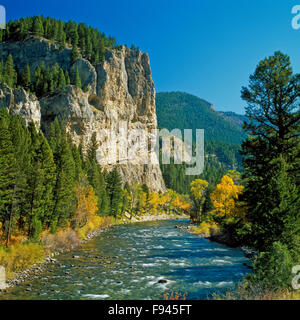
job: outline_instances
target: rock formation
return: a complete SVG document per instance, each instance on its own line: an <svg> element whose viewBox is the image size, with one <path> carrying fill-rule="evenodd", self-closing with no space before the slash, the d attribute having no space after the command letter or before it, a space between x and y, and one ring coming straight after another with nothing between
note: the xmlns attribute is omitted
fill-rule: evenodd
<svg viewBox="0 0 300 320"><path fill-rule="evenodd" d="M101 166L110 170L117 164L123 180L132 183L146 183L152 191L166 191L159 165L144 162L146 155L141 152L133 156L127 155L121 142L117 138L118 154L117 163L112 160L110 153L113 143L112 137L102 135L105 129L118 136L121 127L125 127L129 130L138 129L146 130L157 129L157 124L155 102L155 90L151 75L149 59L148 55L138 50L133 50L123 47L106 52L104 61L94 67L87 60L80 58L72 66L71 61L71 49L66 48L60 49L54 44L47 40L39 38L32 38L22 42L9 42L0 44L0 59L5 60L10 52L13 56L15 65L22 71L28 63L32 70L43 62L49 67L57 62L62 68L72 72L77 66L82 82L83 90L71 85L67 86L54 94L46 96L38 101L36 97L28 94L22 89L12 90L4 85L0 86L0 107L6 107L10 112L20 114L27 123L32 120L36 123L37 127L45 127L56 118L63 120L74 141L77 145L82 141L86 147L95 132L99 143L97 154L97 159ZM147 150L149 142L145 142Z"/></svg>
<svg viewBox="0 0 300 320"><path fill-rule="evenodd" d="M27 126L32 120L38 129L40 128L41 114L40 108L40 104L38 100L35 95L29 94L23 89L21 88L16 89L12 89L7 86L3 84L0 84L0 108L6 108L10 114L17 114L21 116L24 120Z"/></svg>

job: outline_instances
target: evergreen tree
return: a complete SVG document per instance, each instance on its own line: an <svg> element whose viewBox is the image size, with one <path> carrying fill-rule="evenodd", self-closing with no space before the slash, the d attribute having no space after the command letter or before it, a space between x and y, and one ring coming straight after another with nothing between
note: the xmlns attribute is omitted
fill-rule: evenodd
<svg viewBox="0 0 300 320"><path fill-rule="evenodd" d="M300 204L299 189L293 179L289 174L289 165L281 155L280 158L272 160L274 165L273 170L268 173L268 184L264 187L265 201L264 206L269 206L269 210L262 215L261 216L259 233L255 234L260 238L263 237L265 242L264 243L264 248L270 248L274 242L279 241L287 247L296 261L300 252ZM264 231L269 236L265 239Z"/></svg>
<svg viewBox="0 0 300 320"><path fill-rule="evenodd" d="M8 127L7 119L7 115L3 112L1 112L0 127L0 220L5 237L6 241L6 245L8 245L12 228L15 220L14 211L15 180L15 166L16 162L11 136Z"/></svg>
<svg viewBox="0 0 300 320"><path fill-rule="evenodd" d="M72 54L71 58L73 63L79 58L79 53L77 45L74 45L72 49Z"/></svg>
<svg viewBox="0 0 300 320"><path fill-rule="evenodd" d="M30 68L28 64L27 64L25 69L21 76L21 83L25 90L30 90L31 84L31 77Z"/></svg>
<svg viewBox="0 0 300 320"><path fill-rule="evenodd" d="M40 138L33 123L29 123L29 130L31 137L31 146L30 155L31 155L29 172L28 183L28 203L29 207L27 219L26 219L28 234L31 238L37 236L37 232L40 224L41 219L43 215L41 211L42 207L44 189L43 178L44 173L42 167L40 149Z"/></svg>
<svg viewBox="0 0 300 320"><path fill-rule="evenodd" d="M29 178L32 174L29 171L31 167L31 139L30 134L28 129L25 125L23 119L19 116L12 116L9 127L13 144L16 162L15 191L15 195L14 214L18 219L18 226L21 230L25 229L29 206L28 202L29 182Z"/></svg>
<svg viewBox="0 0 300 320"><path fill-rule="evenodd" d="M15 70L14 65L13 58L11 54L9 54L5 65L4 72L4 81L9 87L13 88L16 86L17 80L17 74Z"/></svg>
<svg viewBox="0 0 300 320"><path fill-rule="evenodd" d="M39 221L44 225L50 226L52 217L51 215L53 208L53 192L56 180L56 168L53 157L53 154L49 145L43 134L39 134L40 144L39 148L40 158L40 165L42 172L42 181L43 185L42 192L40 207L40 212ZM38 234L35 232L35 236Z"/></svg>
<svg viewBox="0 0 300 320"><path fill-rule="evenodd" d="M64 88L62 87L66 86L66 81L64 73L64 72L60 67L59 73L58 88Z"/></svg>
<svg viewBox="0 0 300 320"><path fill-rule="evenodd" d="M62 138L62 134L60 124L57 118L55 118L55 119L50 125L47 131L47 137L49 145L54 155L55 162L57 162L56 157L59 151L59 148L60 142Z"/></svg>
<svg viewBox="0 0 300 320"><path fill-rule="evenodd" d="M54 20L53 22L52 20L51 35L50 39L55 40L59 39L58 38L59 28L58 22Z"/></svg>
<svg viewBox="0 0 300 320"><path fill-rule="evenodd" d="M73 192L75 184L75 165L71 149L66 136L65 129L62 130L62 135L56 146L54 155L56 167L56 180L54 192L54 203L53 214L51 222L51 226L52 232L55 232L57 226L63 227L66 225L68 218L70 218L72 211L74 207L74 192Z"/></svg>
<svg viewBox="0 0 300 320"><path fill-rule="evenodd" d="M33 25L33 32L38 35L41 36L45 35L44 34L44 30L43 25L41 21L40 17L35 17Z"/></svg>
<svg viewBox="0 0 300 320"><path fill-rule="evenodd" d="M87 158L86 165L88 173L89 182L94 189L96 195L98 199L98 215L106 215L108 212L109 201L107 196L105 180L100 168L97 162L96 153L98 148L98 144L96 136L96 131L92 135L91 140L88 146L87 151Z"/></svg>
<svg viewBox="0 0 300 320"><path fill-rule="evenodd" d="M72 148L72 153L75 165L75 179L77 182L79 178L82 173L82 162L83 158L82 158L80 153L79 148L76 147L76 145L72 145L71 150Z"/></svg>
<svg viewBox="0 0 300 320"><path fill-rule="evenodd" d="M66 85L70 85L70 83L71 83L69 74L67 70L65 70L65 77Z"/></svg>
<svg viewBox="0 0 300 320"><path fill-rule="evenodd" d="M249 136L242 146L242 153L244 157L245 172L243 176L246 183L243 199L247 202L248 209L247 218L251 225L251 230L247 235L247 241L259 250L267 250L275 240L287 245L291 248L291 243L287 238L294 239L290 221L294 222L294 230L298 230L299 219L294 208L297 204L295 190L292 181L294 181L298 189L298 199L299 197L299 108L298 102L300 90L300 75L292 73L289 57L277 51L274 55L260 62L250 80L249 87L242 90L242 97L249 104L245 112L249 119L249 123L245 123L244 127ZM289 190L290 196L287 195L285 189Z"/></svg>
<svg viewBox="0 0 300 320"><path fill-rule="evenodd" d="M98 148L99 143L98 143L96 135L96 132L93 132L90 142L88 146L87 152L87 156L90 162L97 161L96 154L96 152Z"/></svg>
<svg viewBox="0 0 300 320"><path fill-rule="evenodd" d="M75 82L74 80L75 86L77 86L79 88L81 88L81 81L79 73L78 67L76 67L75 76Z"/></svg>
<svg viewBox="0 0 300 320"><path fill-rule="evenodd" d="M59 23L57 35L57 39L63 49L64 45L65 47L66 37L64 30L64 26L62 21L59 21Z"/></svg>
<svg viewBox="0 0 300 320"><path fill-rule="evenodd" d="M114 217L116 219L119 213L122 200L122 187L121 178L116 168L115 168L108 174L107 181L107 193L110 201L110 205L111 213Z"/></svg>

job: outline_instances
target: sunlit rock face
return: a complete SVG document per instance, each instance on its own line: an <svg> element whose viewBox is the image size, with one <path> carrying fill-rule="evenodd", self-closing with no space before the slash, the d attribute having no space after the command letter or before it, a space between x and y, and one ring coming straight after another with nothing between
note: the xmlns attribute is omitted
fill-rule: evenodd
<svg viewBox="0 0 300 320"><path fill-rule="evenodd" d="M3 84L0 84L0 108L6 108L10 114L16 114L21 116L24 120L27 126L31 122L35 123L37 129L40 129L41 113L40 108L40 104L38 100L35 95L29 94L23 89L21 88L16 89L12 89L7 86Z"/></svg>
<svg viewBox="0 0 300 320"><path fill-rule="evenodd" d="M134 136L129 139L119 133L137 129L148 133L157 128L157 123L155 101L155 88L152 79L148 55L138 50L133 50L123 47L106 52L104 61L94 67L87 60L80 58L72 65L71 60L71 48L59 49L56 45L45 39L35 38L22 42L0 43L0 59L5 60L10 52L13 56L15 65L21 70L25 69L27 62L31 67L31 72L36 67L44 62L47 66L52 66L57 62L64 70L69 70L71 75L77 67L81 78L83 90L71 85L38 100L34 95L29 95L22 89L12 90L5 86L0 87L0 106L8 109L12 112L20 114L27 122L34 121L37 127L47 127L56 117L64 122L73 140L77 145L81 142L86 149L94 132L99 144L97 152L97 160L102 167L111 170L114 166L118 167L123 180L132 183L147 184L151 191L166 191L165 186L157 159L150 146L154 144L156 137L154 133L140 143L141 150L134 153L128 151L127 147L135 145L138 138ZM148 161L151 153L152 161ZM113 147L116 144L116 153Z"/></svg>

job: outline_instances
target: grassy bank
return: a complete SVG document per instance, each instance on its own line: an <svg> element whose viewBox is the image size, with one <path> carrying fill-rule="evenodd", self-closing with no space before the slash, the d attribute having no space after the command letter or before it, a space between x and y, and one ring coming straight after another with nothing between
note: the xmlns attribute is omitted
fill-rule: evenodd
<svg viewBox="0 0 300 320"><path fill-rule="evenodd" d="M229 291L222 295L214 295L214 299L219 300L300 300L300 290L287 290L289 289L281 290L266 290L258 284L249 286L247 286L240 284L235 291Z"/></svg>

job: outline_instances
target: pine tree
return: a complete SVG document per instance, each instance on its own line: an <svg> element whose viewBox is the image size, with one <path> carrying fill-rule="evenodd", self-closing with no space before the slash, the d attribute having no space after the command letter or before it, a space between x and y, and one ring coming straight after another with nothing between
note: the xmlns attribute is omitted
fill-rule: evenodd
<svg viewBox="0 0 300 320"><path fill-rule="evenodd" d="M76 67L75 76L75 86L78 86L76 87L81 88L81 81L79 73L78 67Z"/></svg>
<svg viewBox="0 0 300 320"><path fill-rule="evenodd" d="M111 213L114 217L116 219L119 213L122 200L122 185L121 178L116 168L115 168L108 174L107 181L107 193L110 201L110 205Z"/></svg>
<svg viewBox="0 0 300 320"><path fill-rule="evenodd" d="M57 162L56 157L59 151L60 142L62 138L62 134L60 124L57 118L54 118L56 119L52 122L51 123L47 131L47 134L46 134L48 141L50 147L54 155L55 162Z"/></svg>
<svg viewBox="0 0 300 320"><path fill-rule="evenodd" d="M57 39L61 46L62 47L66 46L65 45L66 38L64 30L63 22L61 21L59 21L58 31L57 35Z"/></svg>
<svg viewBox="0 0 300 320"><path fill-rule="evenodd" d="M72 153L75 165L75 179L77 182L80 176L83 172L82 165L82 158L80 153L79 148L76 147L76 145L72 145Z"/></svg>
<svg viewBox="0 0 300 320"><path fill-rule="evenodd" d="M71 149L66 136L65 129L62 129L62 135L60 140L56 146L56 150L54 156L57 170L56 171L56 182L54 192L54 203L53 214L52 218L51 225L52 232L55 232L57 226L64 227L69 219L74 208L74 192L73 192L75 184L75 165Z"/></svg>
<svg viewBox="0 0 300 320"><path fill-rule="evenodd" d="M100 168L96 161L94 160L91 161L87 160L88 164L87 163L88 168L87 173L88 171L88 176L89 182L93 188L98 199L98 215L105 215L107 212L107 198L105 181Z"/></svg>
<svg viewBox="0 0 300 320"><path fill-rule="evenodd" d="M28 181L31 174L29 170L31 166L31 157L30 153L31 143L31 138L28 129L25 125L23 119L19 116L14 115L11 119L9 127L14 148L15 159L17 159L16 163L15 192L15 197L14 214L18 220L18 227L24 231L27 218L28 210L29 207L28 200L29 199L28 194L29 188Z"/></svg>
<svg viewBox="0 0 300 320"><path fill-rule="evenodd" d="M9 87L13 88L16 86L17 80L17 74L15 70L14 65L13 58L11 54L9 54L5 65L4 72L4 81Z"/></svg>
<svg viewBox="0 0 300 320"><path fill-rule="evenodd" d="M45 35L44 34L44 30L43 25L41 21L40 17L35 17L33 25L33 32L38 35L41 36Z"/></svg>
<svg viewBox="0 0 300 320"><path fill-rule="evenodd" d="M64 72L60 67L59 73L58 88L64 88L62 87L66 86L66 81L64 73Z"/></svg>
<svg viewBox="0 0 300 320"><path fill-rule="evenodd" d="M53 40L57 40L58 36L59 28L58 22L56 21L52 21L51 34L51 35L50 39Z"/></svg>
<svg viewBox="0 0 300 320"><path fill-rule="evenodd" d="M44 23L44 35L46 38L50 38L51 34L51 26L49 18L48 17Z"/></svg>
<svg viewBox="0 0 300 320"><path fill-rule="evenodd" d="M9 131L5 113L2 112L0 122L0 221L2 224L2 229L3 229L6 241L6 245L9 245L10 236L13 225L15 221L14 213L15 179L15 167L16 161L11 136Z"/></svg>
<svg viewBox="0 0 300 320"><path fill-rule="evenodd" d="M281 157L272 161L274 164L273 170L268 174L269 180L268 184L265 186L264 193L266 196L264 206L268 205L270 209L260 216L261 223L256 236L260 239L262 236L264 239L264 247L268 248L271 247L274 242L279 240L282 244L286 245L296 262L299 254L300 254L300 210L299 212L300 204L299 189L293 179L289 175L289 166L282 156ZM264 232L269 236L265 236Z"/></svg>
<svg viewBox="0 0 300 320"><path fill-rule="evenodd" d="M74 63L79 57L79 53L77 45L74 45L72 49L72 57L71 55L72 63Z"/></svg>
<svg viewBox="0 0 300 320"><path fill-rule="evenodd" d="M96 154L99 144L97 140L96 132L93 132L92 136L87 149L87 156L90 162L97 161Z"/></svg>
<svg viewBox="0 0 300 320"><path fill-rule="evenodd" d="M293 197L284 197L280 195L284 193L280 186L285 189L292 180L299 187L299 162L298 158L299 152L299 106L297 105L300 91L299 74L293 74L289 57L277 51L274 55L260 62L250 80L249 87L242 90L242 97L248 104L246 111L249 121L244 127L249 136L242 146L243 159L245 170L243 177L246 182L243 199L248 205L247 218L251 225L251 230L245 239L259 250L267 250L275 239L285 242L283 238L287 239L285 224L280 216L285 211L285 219L289 221L293 220L295 202ZM286 162L287 168L286 173L281 172L282 165L278 166L278 162ZM280 180L274 186L274 176ZM284 211L283 207L292 209ZM288 236L292 237L292 233Z"/></svg>
<svg viewBox="0 0 300 320"><path fill-rule="evenodd" d="M31 74L29 65L27 64L25 69L21 76L21 83L25 90L30 90L31 84Z"/></svg>
<svg viewBox="0 0 300 320"><path fill-rule="evenodd" d="M28 215L26 220L28 232L29 237L37 237L37 228L39 227L41 219L43 215L41 211L42 207L44 189L43 178L44 173L42 168L40 148L40 138L33 123L30 123L28 128L31 136L30 164L28 182L29 187L27 196L28 196L29 209Z"/></svg>
<svg viewBox="0 0 300 320"><path fill-rule="evenodd" d="M43 134L39 135L40 140L40 144L39 148L41 168L42 172L42 181L43 185L42 200L40 204L41 208L40 209L40 220L43 226L45 224L49 227L51 223L51 217L52 219L51 213L53 209L53 190L55 185L56 179L56 167L54 162L53 155L52 151L48 143Z"/></svg>
<svg viewBox="0 0 300 320"><path fill-rule="evenodd" d="M67 70L65 70L65 75L66 85L70 85L70 83L71 83L69 74Z"/></svg>
<svg viewBox="0 0 300 320"><path fill-rule="evenodd" d="M74 25L74 30L72 32L71 39L71 43L73 47L76 46L77 48L78 44L78 40L79 40L77 29L77 25Z"/></svg>

